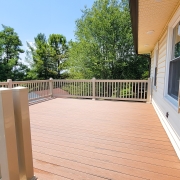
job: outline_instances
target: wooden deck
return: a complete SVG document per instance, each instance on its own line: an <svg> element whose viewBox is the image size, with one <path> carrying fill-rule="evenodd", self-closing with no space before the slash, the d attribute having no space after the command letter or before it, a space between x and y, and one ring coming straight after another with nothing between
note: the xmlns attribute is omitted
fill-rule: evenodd
<svg viewBox="0 0 180 180"><path fill-rule="evenodd" d="M54 99L49 101L44 102L30 106L31 126L32 134L33 154L35 171L35 175L41 180L128 180L180 180L180 162L156 114L151 104L126 102L81 100L75 99Z"/></svg>

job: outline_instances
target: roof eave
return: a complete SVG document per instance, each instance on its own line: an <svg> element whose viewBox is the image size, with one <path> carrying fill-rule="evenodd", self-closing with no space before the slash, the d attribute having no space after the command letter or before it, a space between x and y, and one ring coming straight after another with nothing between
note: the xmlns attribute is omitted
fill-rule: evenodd
<svg viewBox="0 0 180 180"><path fill-rule="evenodd" d="M132 25L132 29L134 44L134 48L136 53L138 54L138 9L139 5L138 7L139 1L137 0L129 0L129 4L131 19Z"/></svg>

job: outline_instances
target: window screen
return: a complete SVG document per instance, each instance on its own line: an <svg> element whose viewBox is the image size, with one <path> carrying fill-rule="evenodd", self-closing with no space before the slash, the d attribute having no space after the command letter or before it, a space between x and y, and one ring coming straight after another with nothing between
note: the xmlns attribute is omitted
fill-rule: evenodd
<svg viewBox="0 0 180 180"><path fill-rule="evenodd" d="M177 59L170 62L169 78L168 94L173 97L173 98L178 99L179 84L180 72L180 58Z"/></svg>
<svg viewBox="0 0 180 180"><path fill-rule="evenodd" d="M156 86L157 82L157 67L155 67L155 71L154 80L154 86Z"/></svg>
<svg viewBox="0 0 180 180"><path fill-rule="evenodd" d="M172 60L170 62L169 75L168 92L168 94L172 97L177 100L178 98L179 87L180 73L180 33L178 36L178 32L179 24L174 28L173 35L173 43Z"/></svg>

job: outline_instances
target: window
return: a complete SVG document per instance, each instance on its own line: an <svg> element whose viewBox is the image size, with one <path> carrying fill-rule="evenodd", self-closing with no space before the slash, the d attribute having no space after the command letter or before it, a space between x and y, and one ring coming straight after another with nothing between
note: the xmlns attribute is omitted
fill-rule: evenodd
<svg viewBox="0 0 180 180"><path fill-rule="evenodd" d="M155 50L154 63L154 85L156 88L157 82L157 75L158 61L158 49Z"/></svg>
<svg viewBox="0 0 180 180"><path fill-rule="evenodd" d="M173 40L172 55L170 63L169 72L168 89L168 94L173 98L177 100L178 100L179 85L180 73L180 24L178 23L175 27L173 31Z"/></svg>

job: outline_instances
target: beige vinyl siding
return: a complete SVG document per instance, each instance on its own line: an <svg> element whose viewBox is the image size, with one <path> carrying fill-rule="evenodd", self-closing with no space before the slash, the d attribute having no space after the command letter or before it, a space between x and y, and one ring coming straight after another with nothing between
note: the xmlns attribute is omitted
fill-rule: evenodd
<svg viewBox="0 0 180 180"><path fill-rule="evenodd" d="M159 49L158 63L157 76L157 89L156 93L160 95L160 97L164 97L164 89L165 77L165 73L166 69L165 68L166 64L167 42L167 32L166 30L163 36L159 42L158 41Z"/></svg>
<svg viewBox="0 0 180 180"><path fill-rule="evenodd" d="M178 114L177 110L173 108L173 107L168 100L165 99L164 95L165 87L166 69L166 63L167 45L167 38L168 34L167 31L166 31L163 36L158 43L159 51L158 49L159 54L158 58L157 77L157 87L152 89L152 98L164 116L165 116L167 111L169 114L169 116L166 120L172 128L172 129L175 133L176 134L178 139L180 139L180 114ZM152 53L151 66L151 77L154 77L154 51L155 51L154 49Z"/></svg>

